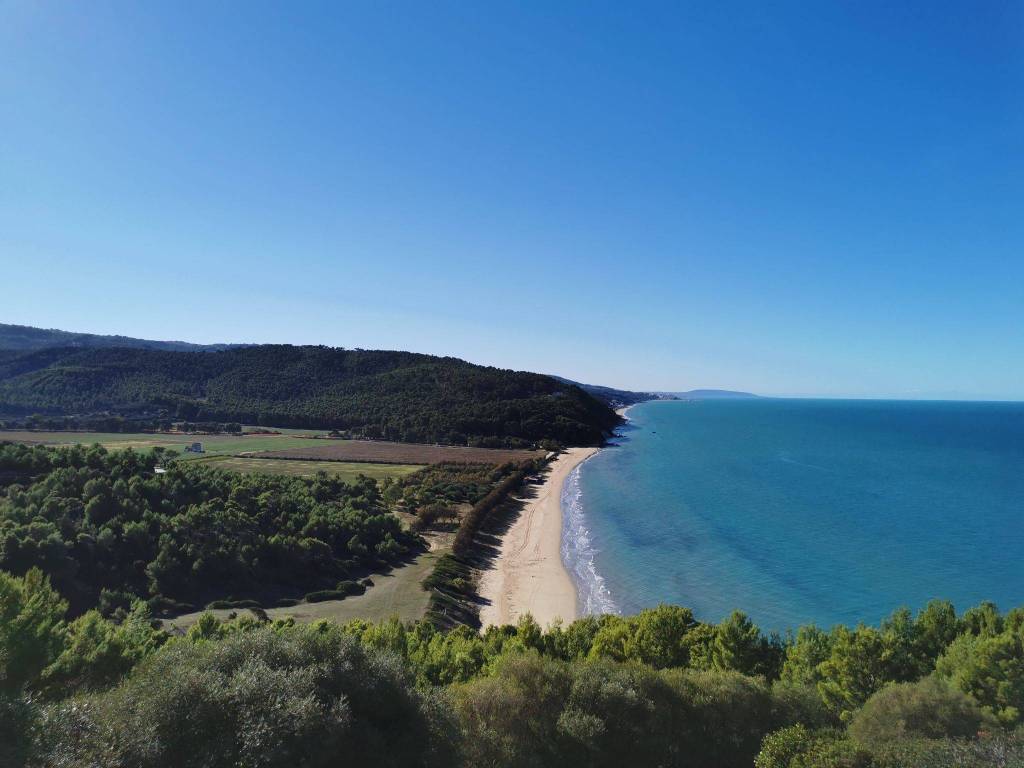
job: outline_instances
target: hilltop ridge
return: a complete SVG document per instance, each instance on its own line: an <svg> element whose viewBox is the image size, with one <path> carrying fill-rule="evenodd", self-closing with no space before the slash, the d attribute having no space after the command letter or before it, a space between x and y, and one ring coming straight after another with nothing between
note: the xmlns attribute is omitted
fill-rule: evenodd
<svg viewBox="0 0 1024 768"><path fill-rule="evenodd" d="M133 418L234 422L271 426L336 429L355 436L408 441L512 447L548 440L563 444L592 445L600 443L618 421L612 409L578 387L544 375L476 365L456 358L397 351L347 349L316 346L258 345L184 351L127 346L45 346L32 350L3 349L0 339L0 414L22 416L33 414L76 416L103 413Z"/></svg>
<svg viewBox="0 0 1024 768"><path fill-rule="evenodd" d="M93 348L128 347L172 351L216 351L250 345L221 343L211 344L200 344L174 340L160 341L117 335L107 335L72 332L56 329L46 329L29 326L0 323L0 350L29 351L60 347Z"/></svg>

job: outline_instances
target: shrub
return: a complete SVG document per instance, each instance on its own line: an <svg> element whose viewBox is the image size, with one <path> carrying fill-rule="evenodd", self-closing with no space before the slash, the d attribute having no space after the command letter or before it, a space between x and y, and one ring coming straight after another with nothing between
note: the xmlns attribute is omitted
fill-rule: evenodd
<svg viewBox="0 0 1024 768"><path fill-rule="evenodd" d="M104 617L109 618L120 611L125 613L130 609L133 602L138 599L134 594L121 590L109 590L104 588L101 591L97 607L100 612Z"/></svg>
<svg viewBox="0 0 1024 768"><path fill-rule="evenodd" d="M340 762L392 766L452 764L456 728L435 692L417 692L396 657L364 648L357 640L325 624L286 631L259 629L231 634L219 642L173 643L142 665L119 689L47 709L40 730L44 736L39 763L45 765L157 768L168 766L259 766L266 768L336 765Z"/></svg>
<svg viewBox="0 0 1024 768"><path fill-rule="evenodd" d="M365 594L366 588L363 584L349 580L344 580L337 583L336 591L341 592L346 596Z"/></svg>
<svg viewBox="0 0 1024 768"><path fill-rule="evenodd" d="M453 519L457 517L457 511L453 508L441 502L434 502L421 507L417 511L416 527L421 530L431 527L441 519Z"/></svg>
<svg viewBox="0 0 1024 768"><path fill-rule="evenodd" d="M915 683L892 684L873 695L853 717L849 727L849 734L857 744L867 749L874 749L907 737L940 738L966 738L975 736L985 719L979 706L972 698L957 690L944 681L932 676Z"/></svg>
<svg viewBox="0 0 1024 768"><path fill-rule="evenodd" d="M29 698L16 697L0 692L0 766L26 766L32 747L32 735L38 714L37 708Z"/></svg>
<svg viewBox="0 0 1024 768"><path fill-rule="evenodd" d="M946 739L916 739L902 740L880 746L871 756L870 763L862 759L860 764L872 768L1017 768L1024 765L1024 738L1019 734L1010 734L1000 731L984 733L974 740ZM806 762L808 768L817 768L819 763Z"/></svg>
<svg viewBox="0 0 1024 768"><path fill-rule="evenodd" d="M978 635L963 634L949 646L936 664L936 672L961 690L968 693L1003 724L1011 727L1020 721L1024 712L1024 631L1016 632L1009 630L993 635L984 630ZM997 615L988 625L1002 627Z"/></svg>
<svg viewBox="0 0 1024 768"><path fill-rule="evenodd" d="M161 616L171 615L194 612L197 608L193 604L175 600L161 595L156 595L148 600L147 604L154 615Z"/></svg>
<svg viewBox="0 0 1024 768"><path fill-rule="evenodd" d="M531 653L504 657L492 675L456 688L456 703L465 731L466 763L472 765L686 766L690 768L750 768L767 731L789 723L776 721L771 692L764 682L728 672L659 671L640 665L598 661L570 663L546 659Z"/></svg>
<svg viewBox="0 0 1024 768"><path fill-rule="evenodd" d="M251 599L243 599L239 600L227 599L215 600L206 605L206 610L225 609L260 608L262 607L259 601Z"/></svg>
<svg viewBox="0 0 1024 768"><path fill-rule="evenodd" d="M115 624L101 617L98 611L88 611L69 625L63 653L41 675L38 688L48 698L62 698L74 692L95 691L114 685L138 663L157 649L167 638L166 633L154 631L150 613L144 603L137 601L121 623Z"/></svg>
<svg viewBox="0 0 1024 768"><path fill-rule="evenodd" d="M347 593L341 590L334 589L330 590L321 590L308 593L305 596L305 600L310 603L321 602L329 600L340 600L346 597Z"/></svg>
<svg viewBox="0 0 1024 768"><path fill-rule="evenodd" d="M34 682L42 670L61 654L66 640L66 630L63 619L68 605L50 585L50 580L37 568L31 568L23 578L0 572L0 694L5 690L15 693Z"/></svg>
<svg viewBox="0 0 1024 768"><path fill-rule="evenodd" d="M811 744L811 737L804 725L798 724L770 733L763 740L761 750L754 762L755 768L790 768L796 758L805 753Z"/></svg>

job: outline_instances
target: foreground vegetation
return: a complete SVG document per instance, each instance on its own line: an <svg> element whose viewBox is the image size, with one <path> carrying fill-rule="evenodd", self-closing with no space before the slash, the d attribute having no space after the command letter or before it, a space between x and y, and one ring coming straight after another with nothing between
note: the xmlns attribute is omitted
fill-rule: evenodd
<svg viewBox="0 0 1024 768"><path fill-rule="evenodd" d="M146 420L162 419L335 429L350 435L413 442L433 442L490 447L519 447L546 440L567 444L598 444L619 421L609 407L577 387L546 376L473 365L461 360L409 353L274 345L260 345L212 352L167 351L135 348L51 348L22 352L0 352L0 414L117 415Z"/></svg>
<svg viewBox="0 0 1024 768"><path fill-rule="evenodd" d="M915 617L903 609L878 627L802 628L788 640L766 637L739 612L717 625L698 623L686 608L663 606L632 617L595 616L544 631L529 619L480 634L464 627L445 633L426 622L295 623L244 618L223 623L206 614L183 636L173 637L152 628L145 604L139 603L119 622L90 611L67 624L66 604L37 569L20 578L0 573L0 762L12 766L327 766L356 761L398 766L630 766L899 768L1018 765L1024 760L1021 714L1024 707L1024 609L1002 614L987 604L957 616L949 604L934 601Z"/></svg>

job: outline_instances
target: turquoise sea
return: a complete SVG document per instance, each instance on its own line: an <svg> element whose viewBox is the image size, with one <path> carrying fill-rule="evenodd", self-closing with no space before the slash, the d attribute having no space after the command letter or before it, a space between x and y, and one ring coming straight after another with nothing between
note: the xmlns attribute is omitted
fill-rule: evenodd
<svg viewBox="0 0 1024 768"><path fill-rule="evenodd" d="M755 400L644 403L632 408L616 445L601 451L575 471L563 489L563 558L577 581L582 611L630 613L665 601L691 607L699 619L717 622L735 608L744 609L764 630L783 630L802 624L875 623L902 604L917 610L934 596L952 600L959 610L989 599L1004 609L1024 603L1024 403L997 403L759 399Z"/></svg>

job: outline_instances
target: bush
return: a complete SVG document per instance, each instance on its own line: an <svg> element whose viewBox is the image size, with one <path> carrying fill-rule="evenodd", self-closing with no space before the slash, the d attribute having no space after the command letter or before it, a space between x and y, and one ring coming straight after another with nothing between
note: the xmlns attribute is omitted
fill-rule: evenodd
<svg viewBox="0 0 1024 768"><path fill-rule="evenodd" d="M249 609L251 613L256 620L263 623L271 621L269 617L265 610L259 607Z"/></svg>
<svg viewBox="0 0 1024 768"><path fill-rule="evenodd" d="M331 590L321 590L308 593L305 596L305 600L310 603L321 602L331 600L341 600L348 596L348 593L342 590L335 589Z"/></svg>
<svg viewBox="0 0 1024 768"><path fill-rule="evenodd" d="M853 717L849 727L850 737L864 749L876 749L884 745L910 737L938 739L943 738L969 738L977 734L985 719L980 707L972 698L953 688L943 680L931 676L915 683L892 684L873 695Z"/></svg>
<svg viewBox="0 0 1024 768"><path fill-rule="evenodd" d="M68 605L51 586L50 581L38 568L32 568L22 579L0 571L0 694L7 692L16 695L24 688L35 684L40 673L62 653L66 640L66 630L63 619Z"/></svg>
<svg viewBox="0 0 1024 768"><path fill-rule="evenodd" d="M685 745L692 756L686 765L704 768L716 768L730 766L749 768L758 752L764 736L769 732L793 722L776 716L776 705L770 689L762 679L747 677L739 673L718 671L692 672L673 671L665 674L674 676L682 696L691 704L685 728Z"/></svg>
<svg viewBox="0 0 1024 768"><path fill-rule="evenodd" d="M193 604L175 600L160 595L156 595L147 601L147 605L154 615L163 616L194 612L197 608Z"/></svg>
<svg viewBox="0 0 1024 768"><path fill-rule="evenodd" d="M121 590L109 590L104 588L101 591L97 607L99 611L106 619L117 614L126 613L130 610L133 602L138 599L134 594Z"/></svg>
<svg viewBox="0 0 1024 768"><path fill-rule="evenodd" d="M342 592L345 596L360 595L366 592L366 586L351 580L343 580L338 583L336 589L338 592Z"/></svg>
<svg viewBox="0 0 1024 768"><path fill-rule="evenodd" d="M419 530L427 529L442 519L455 519L458 513L456 509L440 502L435 502L419 508L416 513L417 517L414 525Z"/></svg>
<svg viewBox="0 0 1024 768"><path fill-rule="evenodd" d="M0 691L0 766L24 766L31 752L32 742L32 735L38 714L37 710L30 699L6 695Z"/></svg>
<svg viewBox="0 0 1024 768"><path fill-rule="evenodd" d="M775 711L774 720L781 723L802 723L812 730L816 730L839 725L838 719L826 708L815 686L789 683L778 680L772 686L772 698Z"/></svg>
<svg viewBox="0 0 1024 768"><path fill-rule="evenodd" d="M424 588L431 592L425 618L437 627L451 627L457 625L463 625L475 628L480 626L478 605L472 590L474 567L466 560L449 553L438 558L432 571L422 583Z"/></svg>
<svg viewBox="0 0 1024 768"><path fill-rule="evenodd" d="M62 654L41 674L38 688L43 695L54 699L66 697L74 692L96 691L116 684L140 661L155 651L167 638L166 634L153 629L151 616L144 603L138 601L120 624L115 624L105 619L95 610L87 612L69 625Z"/></svg>
<svg viewBox="0 0 1024 768"><path fill-rule="evenodd" d="M761 750L754 762L755 768L790 768L796 758L806 752L811 745L811 737L804 725L798 724L770 733L763 740Z"/></svg>
<svg viewBox="0 0 1024 768"><path fill-rule="evenodd" d="M1024 765L1024 738L1019 734L1008 734L1004 732L983 733L976 739L967 741L958 739L909 739L883 745L871 755L870 764L862 759L860 765L868 765L872 768L1017 768ZM818 763L808 763L804 764L817 768Z"/></svg>
<svg viewBox="0 0 1024 768"><path fill-rule="evenodd" d="M1015 632L1011 629L996 634L960 635L946 650L935 665L938 675L949 681L960 690L970 694L987 712L993 714L1003 725L1011 727L1020 722L1024 711L1024 631ZM1001 630L1001 619L996 615L988 622L997 626L991 631ZM973 609L976 615L984 609L984 605L978 609Z"/></svg>
<svg viewBox="0 0 1024 768"><path fill-rule="evenodd" d="M39 732L45 735L39 762L44 765L157 768L176 766L259 766L266 768L337 765L341 762L393 766L453 764L456 727L434 692L417 692L396 657L363 648L357 640L323 624L281 632L263 628L232 634L218 642L175 642L141 666L123 686L107 694L96 695L47 709Z"/></svg>
<svg viewBox="0 0 1024 768"><path fill-rule="evenodd" d="M249 599L233 600L233 599L214 600L206 605L206 610L225 609L262 608L260 601Z"/></svg>
<svg viewBox="0 0 1024 768"><path fill-rule="evenodd" d="M764 682L733 673L671 670L658 671L640 665L605 662L566 663L529 654L509 656L499 662L495 674L456 688L456 705L466 731L464 744L467 765L596 766L654 766L679 765L691 768L750 768L767 731L789 723L776 721L771 692Z"/></svg>

